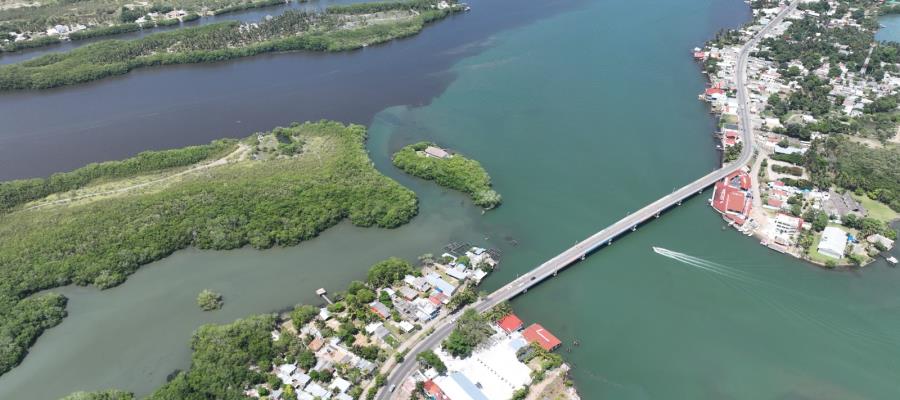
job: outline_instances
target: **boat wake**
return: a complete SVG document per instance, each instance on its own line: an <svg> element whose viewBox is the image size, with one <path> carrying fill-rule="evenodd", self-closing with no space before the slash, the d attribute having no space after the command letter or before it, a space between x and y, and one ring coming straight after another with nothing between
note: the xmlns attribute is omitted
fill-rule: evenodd
<svg viewBox="0 0 900 400"><path fill-rule="evenodd" d="M655 253L682 263L710 273L723 283L744 293L748 296L772 308L789 319L807 322L843 338L851 339L859 343L894 346L899 342L891 336L874 330L865 330L846 326L822 315L817 315L804 310L794 302L786 303L769 296L764 295L765 289L778 291L818 303L830 302L826 299L814 296L761 279L739 269L728 266L679 252L659 247L651 247ZM829 305L831 309L836 307Z"/></svg>

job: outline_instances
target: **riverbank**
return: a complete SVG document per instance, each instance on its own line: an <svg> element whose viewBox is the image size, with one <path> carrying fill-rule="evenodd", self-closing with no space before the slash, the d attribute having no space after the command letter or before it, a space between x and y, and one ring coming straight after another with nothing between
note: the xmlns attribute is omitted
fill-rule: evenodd
<svg viewBox="0 0 900 400"><path fill-rule="evenodd" d="M755 20L740 30L725 32L701 49L694 49L694 58L702 63L710 79L709 88L699 97L711 104L720 121L717 134L725 163L743 146L754 146L755 156L745 169L716 185L710 203L728 224L772 249L827 268L866 265L892 246L897 233L888 226L897 216L889 207L899 208L898 192L900 150L892 145L871 149L846 138L849 134L888 141L895 135L899 115L895 109L898 83L890 75L900 59L880 56L885 51L892 55L897 44L885 43L877 46L874 38L876 7L862 13L852 12L844 3L833 9L827 5L804 5L788 11L788 15L754 51L749 60L750 121L741 121L737 111L741 106L735 97L734 63L741 43L786 9L761 4L754 10ZM810 61L797 38L808 36L810 32L841 49L832 51L824 61ZM859 202L847 193L848 189L880 210L870 218ZM754 130L752 143L745 143L738 133L743 124ZM873 51L883 63L870 67ZM865 40L842 43L847 35ZM877 197L888 204L881 204L870 199Z"/></svg>
<svg viewBox="0 0 900 400"><path fill-rule="evenodd" d="M180 372L146 398L157 399L181 398L190 396L267 398L327 397L330 393L341 399L359 399L365 392L370 399L384 384L384 374L392 368L396 360L402 360L408 347L421 338L435 321L448 317L457 309L477 299L474 287L499 264L497 251L460 244L449 244L440 257L430 254L420 255L417 266L396 256L370 266L366 281L352 281L346 289L329 294L323 288L316 291L327 302L321 306L297 305L289 312L246 317L226 325L204 325L194 333L192 344L192 367ZM130 396L124 392L103 391L96 394L113 393Z"/></svg>
<svg viewBox="0 0 900 400"><path fill-rule="evenodd" d="M63 7L56 4L38 4L33 6L20 3L20 7L7 7L0 10L0 26L6 35L0 35L0 53L9 53L38 48L67 41L75 41L130 32L157 27L170 26L197 20L203 16L212 16L259 8L288 4L294 0L263 0L253 1L216 0L211 2L196 3L189 1L180 1L177 10L174 6L164 5L132 4L122 1L82 1L76 6ZM49 26L47 21L54 21Z"/></svg>
<svg viewBox="0 0 900 400"><path fill-rule="evenodd" d="M9 330L22 332L10 347L0 348L0 372L6 372L18 363L42 331L61 322L59 297L52 293L29 298L35 292L73 283L108 288L121 284L137 268L189 246L206 249L233 249L248 245L258 248L295 245L346 219L358 226L396 227L409 221L419 209L414 193L374 170L364 149L365 127L324 122L296 124L234 142L210 145L213 151L203 152L204 147L144 154L135 159L86 167L90 173L74 173L56 177L90 177L76 186L60 185L60 191L33 200L29 195L11 202L0 225L0 270L4 302L0 311L0 325ZM17 194L20 187L46 187L38 181L14 181L3 184ZM179 161L207 160L225 146L235 149L216 161L189 163ZM32 320L21 316L36 315Z"/></svg>
<svg viewBox="0 0 900 400"><path fill-rule="evenodd" d="M228 22L153 34L143 38L127 41L108 40L87 45L65 53L48 55L20 63L0 66L0 90L44 89L93 81L115 75L125 74L135 69L151 66L216 62L266 53L302 50L325 52L333 52L357 49L416 34L423 29L425 24L444 18L453 13L466 10L466 5L433 0L411 0L391 3L362 3L345 6L334 6L321 13L305 13L288 11L281 15L256 23L242 24L235 22Z"/></svg>

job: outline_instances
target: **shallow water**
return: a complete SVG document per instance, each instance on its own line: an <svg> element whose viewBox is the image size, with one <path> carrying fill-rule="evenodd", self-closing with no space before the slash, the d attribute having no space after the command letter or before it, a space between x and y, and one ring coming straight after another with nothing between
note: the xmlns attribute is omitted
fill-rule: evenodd
<svg viewBox="0 0 900 400"><path fill-rule="evenodd" d="M473 2L474 12L433 26L416 38L361 52L317 58L302 54L280 55L202 67L149 70L83 88L20 96L30 104L58 104L85 95L104 108L120 106L121 113L90 127L89 107L79 108L66 118L33 119L20 123L25 141L41 137L65 142L82 133L88 145L106 137L117 143L169 147L224 135L238 135L295 119L340 118L370 124L369 150L377 168L419 193L423 210L411 223L396 230L361 229L342 224L300 247L262 251L207 252L188 250L143 268L124 284L105 293L83 288L62 289L70 298L70 317L39 340L22 366L0 378L0 398L53 398L73 390L116 387L144 394L157 387L172 370L189 366L189 333L203 322L218 322L316 300L313 292L318 286L337 291L381 258L436 252L448 241L466 241L503 250L502 267L484 283L484 289L495 289L600 228L717 166L706 105L694 100L705 84L688 51L722 27L739 25L750 15L743 2L719 0L518 3L510 1ZM856 273L825 271L773 252L723 226L702 194L515 300L514 307L527 323L538 321L566 342L561 353L574 364L573 377L583 398L650 399L892 399L899 393L896 338L900 332L898 272L881 262ZM389 164L390 153L409 142L428 139L481 160L506 203L483 216L465 197L403 175ZM117 146L96 149L87 145L56 167L135 151ZM224 294L226 305L221 311L201 313L193 302L198 292L207 287ZM182 80L194 84L192 91L176 85L157 93L151 85ZM150 91L146 103L123 95L133 86ZM10 175L34 175L27 159ZM157 107L155 101L166 92L173 100L172 107ZM133 104L146 104L156 111L128 112ZM31 158L48 146L24 146ZM670 249L669 257L652 252L651 245ZM172 133L171 124L191 124Z"/></svg>

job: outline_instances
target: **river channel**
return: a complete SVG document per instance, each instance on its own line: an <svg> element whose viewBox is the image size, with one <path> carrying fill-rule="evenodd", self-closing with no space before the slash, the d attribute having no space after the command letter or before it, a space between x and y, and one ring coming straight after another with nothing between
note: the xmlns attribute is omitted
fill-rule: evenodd
<svg viewBox="0 0 900 400"><path fill-rule="evenodd" d="M102 292L89 288L60 288L70 299L66 321L43 335L20 366L0 378L0 398L54 399L72 391L116 387L145 395L163 383L171 371L189 367L189 334L200 325L281 309L303 301L317 303L315 288L337 290L362 277L370 264L392 255L407 257L437 251L449 241L465 241L502 250L502 266L483 284L486 290L497 288L579 240L717 166L712 137L714 123L697 97L705 82L688 52L722 28L738 26L749 18L748 6L739 0L606 0L523 2L511 0L475 0L472 11L431 26L416 37L347 54L278 54L218 64L141 70L122 77L71 88L0 95L0 179L39 176L94 161L120 158L142 150L200 143L222 136L242 136L296 120L328 118L370 125L369 150L377 168L418 193L422 211L411 223L396 230L362 229L343 224L300 246L285 249L214 252L189 249L142 268L121 286ZM707 206L704 193L516 299L512 305L526 322L539 322L565 341L560 353L574 365L573 378L583 399L895 399L900 391L900 290L900 272L879 262L858 272L829 272L772 252L732 230ZM483 216L465 197L404 175L390 165L389 154L406 143L428 139L481 160L506 202ZM224 309L202 314L193 301L204 287L225 295ZM673 250L671 259L650 251L651 245Z"/></svg>

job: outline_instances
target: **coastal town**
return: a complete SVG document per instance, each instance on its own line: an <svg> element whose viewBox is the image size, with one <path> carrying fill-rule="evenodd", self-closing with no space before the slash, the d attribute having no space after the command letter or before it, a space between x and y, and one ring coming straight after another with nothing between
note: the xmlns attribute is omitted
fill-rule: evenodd
<svg viewBox="0 0 900 400"><path fill-rule="evenodd" d="M500 304L482 317L473 311L459 312L463 307L477 300L476 286L497 266L500 255L497 251L452 242L438 257L428 254L421 256L417 268L401 259L389 259L373 266L366 282L353 282L347 290L331 297L324 288L316 292L327 303L319 308L303 304L282 317L277 329L271 331L271 338L281 354L268 365L252 365L251 371L263 374L268 378L245 390L245 396L273 400L353 399L372 398L385 384L385 377L407 353L410 347L428 335L437 322L448 319L466 321L465 335L474 335L476 342L460 341L418 354L420 368L402 385L383 388L400 397L437 400L537 399L544 394L552 394L558 399L578 399L566 374L569 368L554 351L563 344L551 332L536 322L527 326L512 311L508 303Z"/></svg>
<svg viewBox="0 0 900 400"><path fill-rule="evenodd" d="M474 30L506 23L527 28L532 21L508 21L506 2L471 20L447 16L470 8L453 0L405 0L401 2L337 4L318 12L287 10L279 16L172 30L132 40L112 40L6 67L0 80L19 90L82 84L114 70L99 61L145 59L147 68L245 58L266 52L279 53L257 70L254 92L237 84L252 80L238 63L186 70L185 85L158 85L170 94L193 89L190 104L174 100L167 107L187 114L142 110L141 118L182 122L185 137L204 127L201 109L208 100L226 131L255 128L300 109L318 117L331 101L358 112L350 99L419 88L435 82L411 80L395 86L378 74L380 68L402 77L446 77L445 64L404 74L408 58L439 52L453 66L473 53L486 60L455 71L469 87L438 85L451 96L422 95L428 104L397 98L367 126L329 121L295 123L241 139L225 138L207 144L148 151L116 161L100 161L69 171L0 183L0 283L0 376L5 374L0 397L75 400L189 399L330 400L577 400L581 398L795 398L798 378L860 398L881 398L895 388L889 381L895 323L883 305L897 303L894 264L900 215L900 43L877 41L880 14L900 8L893 0L745 0L753 17L740 28L712 33L749 15L687 37L675 47L689 73L692 59L708 80L694 104L695 81L681 88L671 114L710 111L716 123L713 135L661 119L673 131L708 138L721 156L698 159L706 175L690 178L693 170L662 178L664 194L648 204L627 195L621 211L606 201L576 202L585 194L608 194L593 187L576 192L604 168L556 168L580 157L596 162L610 146L572 129L578 146L530 163L549 174L528 173L519 160L551 149L533 145L541 131L525 129L560 118L547 104L571 107L569 96L554 99L546 88L533 88L539 72L517 77L505 69L542 45L534 37L571 38L571 22L526 38L529 44L492 55L478 46L503 48L494 30L477 37ZM185 3L116 3L104 20L43 19L29 30L0 24L0 52L180 23L223 12L288 3L294 0L212 0L200 7ZM695 268L680 272L645 258L619 243L675 209L715 226L678 224L684 253L657 246L638 246ZM609 77L645 78L646 70L627 75L639 62L611 56L607 47L591 56L609 63ZM594 21L616 7L591 5L560 17L575 18L596 6L578 37L593 34ZM468 74L489 71L510 79L512 90ZM506 207L485 168L513 170L495 181L511 201ZM608 80L584 80L585 96L600 95ZM49 395L29 395L46 376L56 377ZM542 25L554 21L547 9L528 9ZM446 19L435 34L412 39L425 26ZM546 70L594 64L574 57ZM213 84L229 83L217 98L202 81L209 76ZM734 242L752 239L738 266ZM146 126L120 109L116 117L136 128ZM331 228L352 240L339 243L321 233ZM850 274L798 267L805 262L823 268L866 272ZM868 280L847 290L839 275ZM88 295L113 300L128 290L126 301L82 301ZM79 334L63 318L88 322ZM417 258L384 257L389 254L411 256L458 239ZM535 206L545 206L552 218L536 219ZM749 389L726 384L743 380L760 383ZM124 353L114 363L92 354ZM378 82L370 91L344 83ZM346 234L376 228L378 237ZM107 45L117 53L85 54ZM126 77L97 86L119 88ZM680 167L680 155L659 154ZM156 342L159 331L180 338ZM668 193L669 181L690 180ZM597 111L576 110L588 122ZM773 376L747 375L747 371L774 371ZM91 130L117 123L97 120ZM283 250L309 240L302 251ZM458 43L457 31L474 35ZM142 57L118 50L146 50ZM358 50L335 58L325 53ZM81 0L70 11L98 0ZM395 52L405 46L426 50Z"/></svg>
<svg viewBox="0 0 900 400"><path fill-rule="evenodd" d="M721 34L704 47L693 49L693 58L703 65L710 85L700 96L718 117L717 148L722 151L724 164L734 161L744 146L752 146L756 154L748 165L715 184L710 204L728 224L746 235L758 238L766 247L827 267L868 264L881 255L890 263L898 262L886 252L894 246L896 232L887 225L897 218L897 204L885 190L842 187L812 175L823 172L810 170L808 160L824 146L833 146L829 140L851 140L863 146L884 147L900 144L897 128L896 109L900 75L893 45L874 43L872 26L866 20L871 10L850 7L839 1L803 0L793 5L786 1L754 1L753 22L738 30ZM788 7L793 7L782 21L771 29L750 55L747 68L750 121L740 121L736 93L736 62L741 44ZM833 46L834 54L827 57L823 54L808 55L787 47L793 44L799 47L809 32ZM755 143L744 143L739 132L741 124L749 124ZM874 130L869 128L872 119L878 122ZM859 37L869 38L861 45Z"/></svg>

